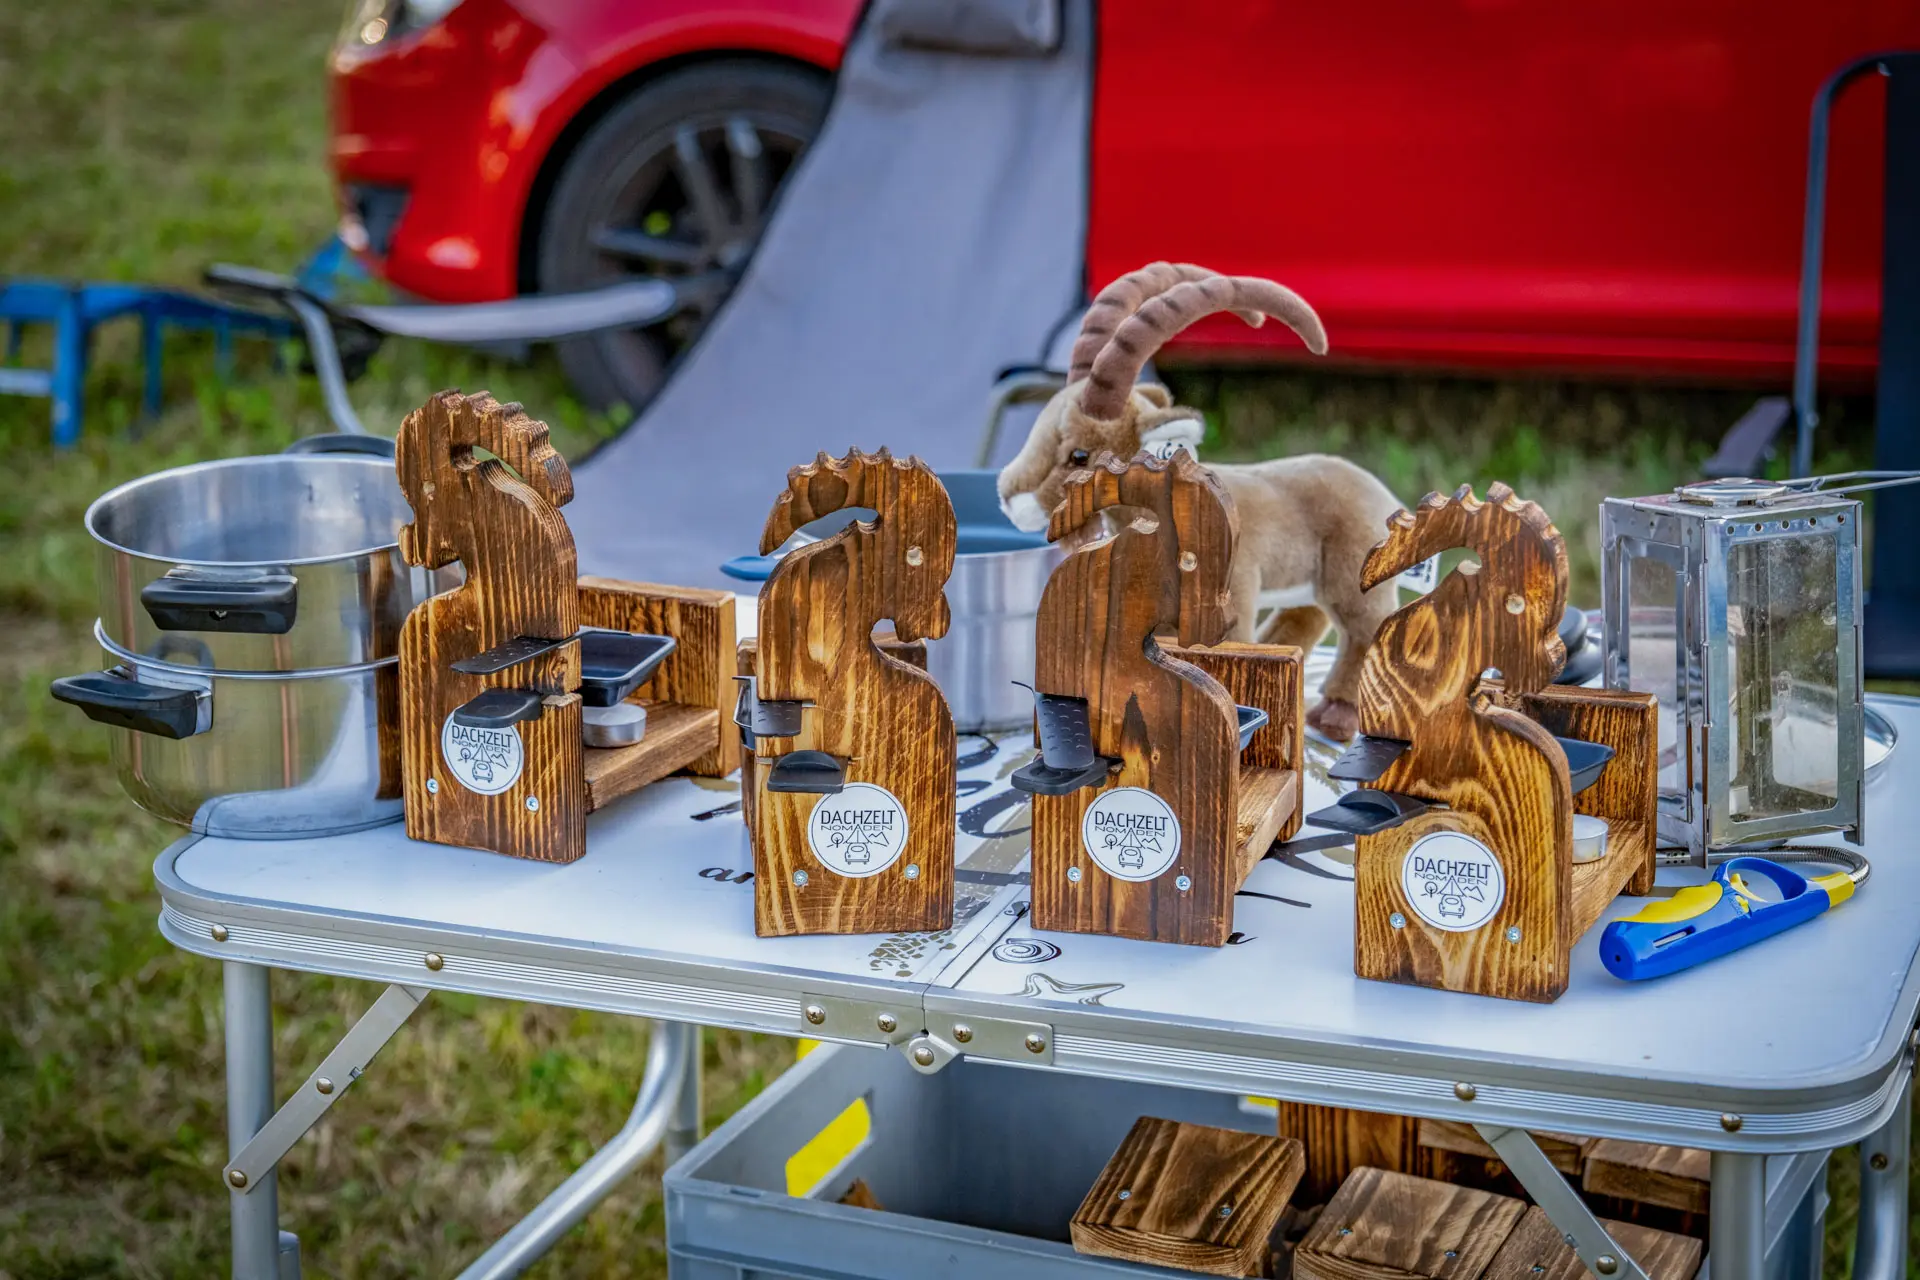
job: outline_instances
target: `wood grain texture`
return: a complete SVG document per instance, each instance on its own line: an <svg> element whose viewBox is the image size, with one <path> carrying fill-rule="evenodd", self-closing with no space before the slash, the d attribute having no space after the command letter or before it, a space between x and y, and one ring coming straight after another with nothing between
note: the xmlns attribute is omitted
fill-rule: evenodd
<svg viewBox="0 0 1920 1280"><path fill-rule="evenodd" d="M1521 1201L1485 1192L1364 1166L1351 1174L1293 1253L1295 1280L1473 1280L1481 1275L1521 1219L1526 1207Z"/></svg>
<svg viewBox="0 0 1920 1280"><path fill-rule="evenodd" d="M1423 1151L1438 1151L1498 1162L1499 1157L1470 1124L1421 1118L1418 1124L1418 1142ZM1582 1169L1584 1148L1589 1140L1570 1135L1535 1131L1531 1135L1551 1164L1563 1174L1578 1176Z"/></svg>
<svg viewBox="0 0 1920 1280"><path fill-rule="evenodd" d="M1605 818L1609 824L1609 852L1605 862L1620 864L1600 879L1613 882L1613 888L1602 897L1593 889L1574 908L1575 937L1592 925L1624 883L1626 892L1643 897L1652 891L1656 866L1658 787L1658 704L1654 695L1628 691L1552 686L1521 696L1519 709L1556 736L1613 746L1616 754L1593 785L1573 798L1575 812Z"/></svg>
<svg viewBox="0 0 1920 1280"><path fill-rule="evenodd" d="M1588 1149L1582 1186L1589 1193L1703 1215L1709 1210L1711 1155L1703 1150L1608 1139L1598 1140Z"/></svg>
<svg viewBox="0 0 1920 1280"><path fill-rule="evenodd" d="M1118 530L1111 537L1082 542L1053 570L1037 618L1037 688L1043 693L1087 698L1095 751L1121 764L1102 784L1062 796L1033 797L1033 926L1041 930L1104 933L1149 940L1221 947L1232 931L1233 898L1248 870L1241 857L1240 754L1233 696L1222 681L1187 656L1195 646L1217 646L1229 626L1227 574L1237 530L1231 501L1215 478L1183 451L1164 464L1143 454L1127 464L1106 453L1073 479L1050 521L1049 538L1062 542L1107 513ZM1081 824L1087 808L1102 795L1118 787L1140 787L1168 803L1181 826L1180 854L1162 875L1142 883L1108 876L1083 850ZM1260 759L1286 760L1287 734L1298 751L1297 654L1254 646L1220 646L1203 659L1256 697L1276 704L1290 691L1294 701L1268 709L1278 728L1258 745ZM1297 803L1297 787L1275 789L1273 803ZM1169 631L1178 647L1155 638Z"/></svg>
<svg viewBox="0 0 1920 1280"><path fill-rule="evenodd" d="M1266 1271L1270 1237L1304 1171L1304 1154L1299 1141L1142 1116L1104 1168L1070 1222L1071 1239L1078 1252L1225 1276L1260 1276Z"/></svg>
<svg viewBox="0 0 1920 1280"><path fill-rule="evenodd" d="M438 568L459 561L467 571L464 584L415 606L402 626L399 663L406 829L414 839L481 848L537 860L571 862L584 852L586 796L582 756L578 641L490 675L470 677L449 666L521 635L553 639L573 636L580 626L574 541L557 507L571 498L571 478L542 425L514 405L500 405L490 396L441 392L406 418L397 437L397 473L415 518L400 531L400 551L409 564ZM527 689L546 695L541 719L518 724L526 765L514 784L496 796L480 795L461 786L440 756L442 726L455 709L489 687ZM479 459L476 448L496 456Z"/></svg>
<svg viewBox="0 0 1920 1280"><path fill-rule="evenodd" d="M624 581L588 576L578 580L580 617L583 626L671 636L677 641L675 650L629 700L654 704L672 704L719 711L730 721L738 688L733 678L736 646L735 599L733 592ZM729 724L707 751L690 762L675 766L704 777L724 777L740 765L738 738ZM649 736L655 731L650 711Z"/></svg>
<svg viewBox="0 0 1920 1280"><path fill-rule="evenodd" d="M631 746L584 750L583 762L589 812L594 811L653 782L682 771L701 773L700 763L712 755L714 740L733 728L716 709L669 702L638 701L647 709L647 727L642 741Z"/></svg>
<svg viewBox="0 0 1920 1280"><path fill-rule="evenodd" d="M1591 1275L1542 1209L1531 1205L1486 1270L1482 1280L1591 1280ZM1646 1271L1651 1280L1693 1280L1702 1259L1703 1245L1696 1239L1619 1221L1602 1219L1602 1223L1619 1247Z"/></svg>
<svg viewBox="0 0 1920 1280"><path fill-rule="evenodd" d="M1450 571L1434 591L1388 617L1362 667L1359 705L1362 732L1412 743L1373 785L1444 805L1398 827L1356 840L1356 973L1363 977L1536 1001L1553 1001L1564 991L1573 939L1571 835L1573 808L1565 756L1545 728L1480 688L1482 673L1497 668L1512 696L1545 688L1565 660L1556 628L1565 606L1567 570L1564 542L1542 510L1496 483L1483 503L1465 485L1450 498L1430 493L1415 513L1398 513L1364 565L1362 585L1369 588L1440 551L1464 545L1479 558ZM1504 872L1505 898L1497 912L1476 930L1453 933L1426 925L1400 885L1402 864L1414 843L1440 830L1462 832L1492 849ZM1405 928L1391 927L1396 912L1405 918Z"/></svg>
<svg viewBox="0 0 1920 1280"><path fill-rule="evenodd" d="M1415 1173L1419 1167L1420 1151L1418 1139L1419 1121L1412 1117L1282 1101L1278 1106L1277 1133L1302 1141L1307 1154L1307 1172L1300 1196L1311 1203L1328 1201L1357 1167L1368 1166L1400 1173Z"/></svg>
<svg viewBox="0 0 1920 1280"><path fill-rule="evenodd" d="M1267 711L1269 723L1257 730L1239 758L1243 772L1249 768L1299 771L1303 764L1305 714L1303 652L1297 646L1224 642L1211 646L1164 646L1171 656L1190 662L1220 682L1234 703ZM1305 813L1296 802L1287 812L1275 839L1290 839L1298 832Z"/></svg>
<svg viewBox="0 0 1920 1280"><path fill-rule="evenodd" d="M838 460L822 454L813 465L793 469L763 533L763 553L772 551L807 522L849 506L874 509L876 521L852 523L830 537L783 555L760 593L755 672L759 698L808 702L799 736L760 739L753 774L756 931L762 935L929 931L951 924L956 800L956 735L945 699L927 672L879 649L873 635L879 621L890 620L898 642L909 644L945 634L949 617L943 589L953 567L957 532L951 501L923 461L855 451ZM907 846L885 871L859 879L838 874L814 856L807 840L808 821L821 795L768 791L767 776L780 755L803 748L827 752L841 762L847 783L869 782L892 793L907 814Z"/></svg>

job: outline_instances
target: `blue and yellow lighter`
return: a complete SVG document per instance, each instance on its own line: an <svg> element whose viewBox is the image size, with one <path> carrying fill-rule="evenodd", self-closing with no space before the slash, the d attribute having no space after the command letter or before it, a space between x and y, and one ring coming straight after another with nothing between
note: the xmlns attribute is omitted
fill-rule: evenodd
<svg viewBox="0 0 1920 1280"><path fill-rule="evenodd" d="M1851 897L1856 885L1847 872L1841 872L1809 878L1764 857L1735 857L1718 866L1708 884L1682 888L1668 899L1651 903L1633 915L1609 922L1600 938L1602 964L1616 977L1632 980L1660 977L1764 940L1820 914ZM1779 900L1762 899L1742 880L1742 872L1766 878L1778 889Z"/></svg>

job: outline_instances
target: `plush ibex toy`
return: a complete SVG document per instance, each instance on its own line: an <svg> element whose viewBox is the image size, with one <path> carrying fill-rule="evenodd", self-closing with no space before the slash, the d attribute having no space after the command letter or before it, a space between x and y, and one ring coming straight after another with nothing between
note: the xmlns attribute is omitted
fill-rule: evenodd
<svg viewBox="0 0 1920 1280"><path fill-rule="evenodd" d="M1290 327L1316 355L1327 350L1325 332L1314 310L1294 292L1268 279L1223 276L1198 266L1160 262L1129 273L1106 287L1089 307L1072 352L1069 383L1043 408L1023 448L997 479L1001 505L1012 522L1025 531L1044 528L1069 479L1104 450L1126 460L1144 448L1164 456L1178 446L1196 450L1204 428L1199 411L1174 404L1165 386L1135 383L1146 362L1166 341L1205 316L1230 310L1255 327L1271 315ZM1373 474L1341 458L1316 454L1213 469L1238 512L1239 536L1231 572L1232 639L1251 641L1261 603L1282 605L1261 640L1310 647L1324 634L1330 617L1340 634L1338 654L1308 723L1331 738L1345 742L1357 731L1356 697L1362 660L1382 622L1398 605L1393 581L1362 591L1361 569L1384 524L1402 505Z"/></svg>

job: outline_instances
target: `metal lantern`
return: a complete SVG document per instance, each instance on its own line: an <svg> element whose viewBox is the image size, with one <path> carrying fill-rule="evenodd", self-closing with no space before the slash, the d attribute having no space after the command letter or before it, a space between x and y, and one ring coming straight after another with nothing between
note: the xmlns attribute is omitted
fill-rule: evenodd
<svg viewBox="0 0 1920 1280"><path fill-rule="evenodd" d="M1857 843L1862 829L1864 770L1858 501L1790 484L1740 479L1698 482L1655 497L1605 500L1602 507L1606 685L1654 693L1660 702L1659 831L1663 843L1683 846L1698 863L1728 847L1838 830Z"/></svg>

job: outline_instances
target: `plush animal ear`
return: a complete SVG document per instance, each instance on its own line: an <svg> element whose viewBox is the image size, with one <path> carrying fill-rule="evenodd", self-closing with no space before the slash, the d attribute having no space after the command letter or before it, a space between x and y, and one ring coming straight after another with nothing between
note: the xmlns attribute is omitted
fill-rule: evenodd
<svg viewBox="0 0 1920 1280"><path fill-rule="evenodd" d="M1141 432L1140 447L1162 461L1170 459L1175 451L1183 448L1196 459L1199 443L1204 433L1204 424L1200 419L1183 417L1160 423Z"/></svg>
<svg viewBox="0 0 1920 1280"><path fill-rule="evenodd" d="M1141 383L1134 386L1135 393L1142 396L1158 408L1163 409L1170 408L1173 402L1171 391L1163 385L1155 383Z"/></svg>

